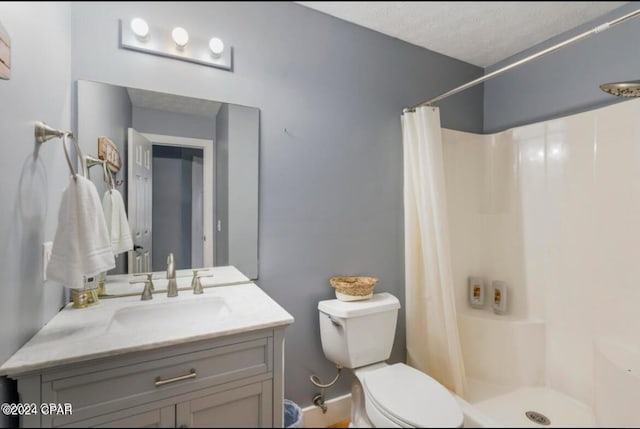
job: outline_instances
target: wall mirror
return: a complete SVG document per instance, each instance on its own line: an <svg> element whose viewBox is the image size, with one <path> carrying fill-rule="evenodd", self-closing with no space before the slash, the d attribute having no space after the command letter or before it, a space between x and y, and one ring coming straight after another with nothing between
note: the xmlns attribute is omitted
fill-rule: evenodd
<svg viewBox="0 0 640 429"><path fill-rule="evenodd" d="M258 183L259 161L259 112L257 108L89 81L79 80L77 84L77 137L84 154L98 157L98 137L107 137L116 145L122 160L122 168L116 175L116 189L123 195L135 249L116 256L116 268L107 275L133 274L143 272L158 272L158 279L166 269L168 254L173 252L176 270L187 270L205 267L233 265L248 278L256 280L258 272ZM101 198L108 189L103 173L98 167L89 172Z"/></svg>

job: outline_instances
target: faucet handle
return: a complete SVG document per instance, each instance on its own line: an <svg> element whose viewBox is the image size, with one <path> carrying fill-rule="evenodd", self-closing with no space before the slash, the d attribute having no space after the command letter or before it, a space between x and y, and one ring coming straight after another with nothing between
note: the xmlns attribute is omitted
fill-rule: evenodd
<svg viewBox="0 0 640 429"><path fill-rule="evenodd" d="M147 278L145 281L152 283L150 287L153 292L155 290L152 279L152 277L154 273L152 272L146 272L144 273L139 273L133 274L134 277L141 276L147 276ZM142 281L143 280L139 281L131 281L128 283L132 284L141 283Z"/></svg>
<svg viewBox="0 0 640 429"><path fill-rule="evenodd" d="M142 281L147 281L152 282L152 280L153 272L146 272L144 273L139 273L133 274L134 277L147 276L147 279L145 280L140 280L136 281L136 280L129 281L130 284L134 284L144 282Z"/></svg>
<svg viewBox="0 0 640 429"><path fill-rule="evenodd" d="M153 274L153 272L146 272L142 273L137 273L133 274L134 277L143 276L152 276Z"/></svg>
<svg viewBox="0 0 640 429"><path fill-rule="evenodd" d="M152 291L154 290L153 285L153 284L150 280L146 280L145 283L143 291L141 295L141 300L149 300L153 299L153 296Z"/></svg>
<svg viewBox="0 0 640 429"><path fill-rule="evenodd" d="M191 284L191 288L192 288L194 294L202 294L203 292L202 286L200 281L199 279L198 272L205 270L203 269L194 269L193 272L193 276Z"/></svg>
<svg viewBox="0 0 640 429"><path fill-rule="evenodd" d="M141 300L151 300L153 297L152 292L154 291L154 287L152 279L153 273L149 272L147 273L142 273L134 274L134 276L147 276L147 280L144 280L145 285L141 296ZM143 282L141 281L134 282L130 282L131 284Z"/></svg>
<svg viewBox="0 0 640 429"><path fill-rule="evenodd" d="M212 277L213 275L214 274L200 276L197 274L201 271L208 271L208 269L204 268L202 269L194 269L193 272L193 277L191 285L194 294L201 294L204 292L203 289L200 279L202 277Z"/></svg>

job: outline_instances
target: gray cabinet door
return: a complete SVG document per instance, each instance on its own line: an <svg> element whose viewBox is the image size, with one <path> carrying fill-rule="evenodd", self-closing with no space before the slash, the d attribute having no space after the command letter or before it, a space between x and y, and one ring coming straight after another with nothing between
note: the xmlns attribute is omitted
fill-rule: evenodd
<svg viewBox="0 0 640 429"><path fill-rule="evenodd" d="M272 381L268 380L263 382L251 384L222 392L204 396L180 403L176 406L176 427L182 427L232 428L237 427L272 427L273 423L272 414Z"/></svg>
<svg viewBox="0 0 640 429"><path fill-rule="evenodd" d="M171 428L175 427L175 405L152 409L148 407L138 407L86 420L81 421L61 427L80 427L103 428Z"/></svg>

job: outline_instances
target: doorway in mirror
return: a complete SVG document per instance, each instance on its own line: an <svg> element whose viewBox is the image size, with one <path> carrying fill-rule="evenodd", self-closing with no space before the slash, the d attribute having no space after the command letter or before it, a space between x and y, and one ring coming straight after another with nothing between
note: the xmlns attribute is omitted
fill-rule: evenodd
<svg viewBox="0 0 640 429"><path fill-rule="evenodd" d="M211 168L213 162L205 158L205 148L214 145L211 140L191 139L173 136L163 136L143 134L130 127L128 134L129 138L129 177L133 179L129 183L129 206L136 215L130 219L134 247L129 256L129 273L139 273L153 271L162 271L166 269L166 258L171 252L174 256L176 269L205 266L204 249L207 233L212 236L211 231L205 232L204 219L204 164ZM211 208L207 207L207 216L211 216ZM208 260L206 266L212 266L212 261ZM206 151L209 157L211 151Z"/></svg>
<svg viewBox="0 0 640 429"><path fill-rule="evenodd" d="M167 253L173 253L179 268L194 268L233 265L254 281L258 277L259 109L217 101L103 83L79 80L77 84L78 138L81 148L87 154L96 155L98 136L110 137L123 157L119 188L127 205L127 212L137 250L128 257L117 257L117 268L107 274L117 274L166 270ZM154 200L161 197L173 202L172 209L183 208L185 212L202 213L201 222L193 216L182 216L170 225L155 225L170 211ZM190 168L158 167L153 164L169 163L171 147L180 149L182 154L173 156L173 161L191 159ZM158 188L158 169L173 173L173 178ZM174 234L180 236L164 246L155 242ZM97 177L94 181L100 193L107 190ZM177 195L170 195L168 187L184 189ZM186 149L202 149L202 158ZM194 193L198 183L202 183L202 193ZM154 163L154 151L158 154Z"/></svg>

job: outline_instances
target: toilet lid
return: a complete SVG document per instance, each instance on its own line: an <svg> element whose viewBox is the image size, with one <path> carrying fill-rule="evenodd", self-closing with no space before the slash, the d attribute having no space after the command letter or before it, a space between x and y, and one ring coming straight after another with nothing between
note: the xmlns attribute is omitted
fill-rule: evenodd
<svg viewBox="0 0 640 429"><path fill-rule="evenodd" d="M375 404L377 409L391 419L405 423L412 427L462 427L463 421L463 415L460 407L450 392L436 381L424 373L403 364L393 364L366 374L363 381L364 388Z"/></svg>

